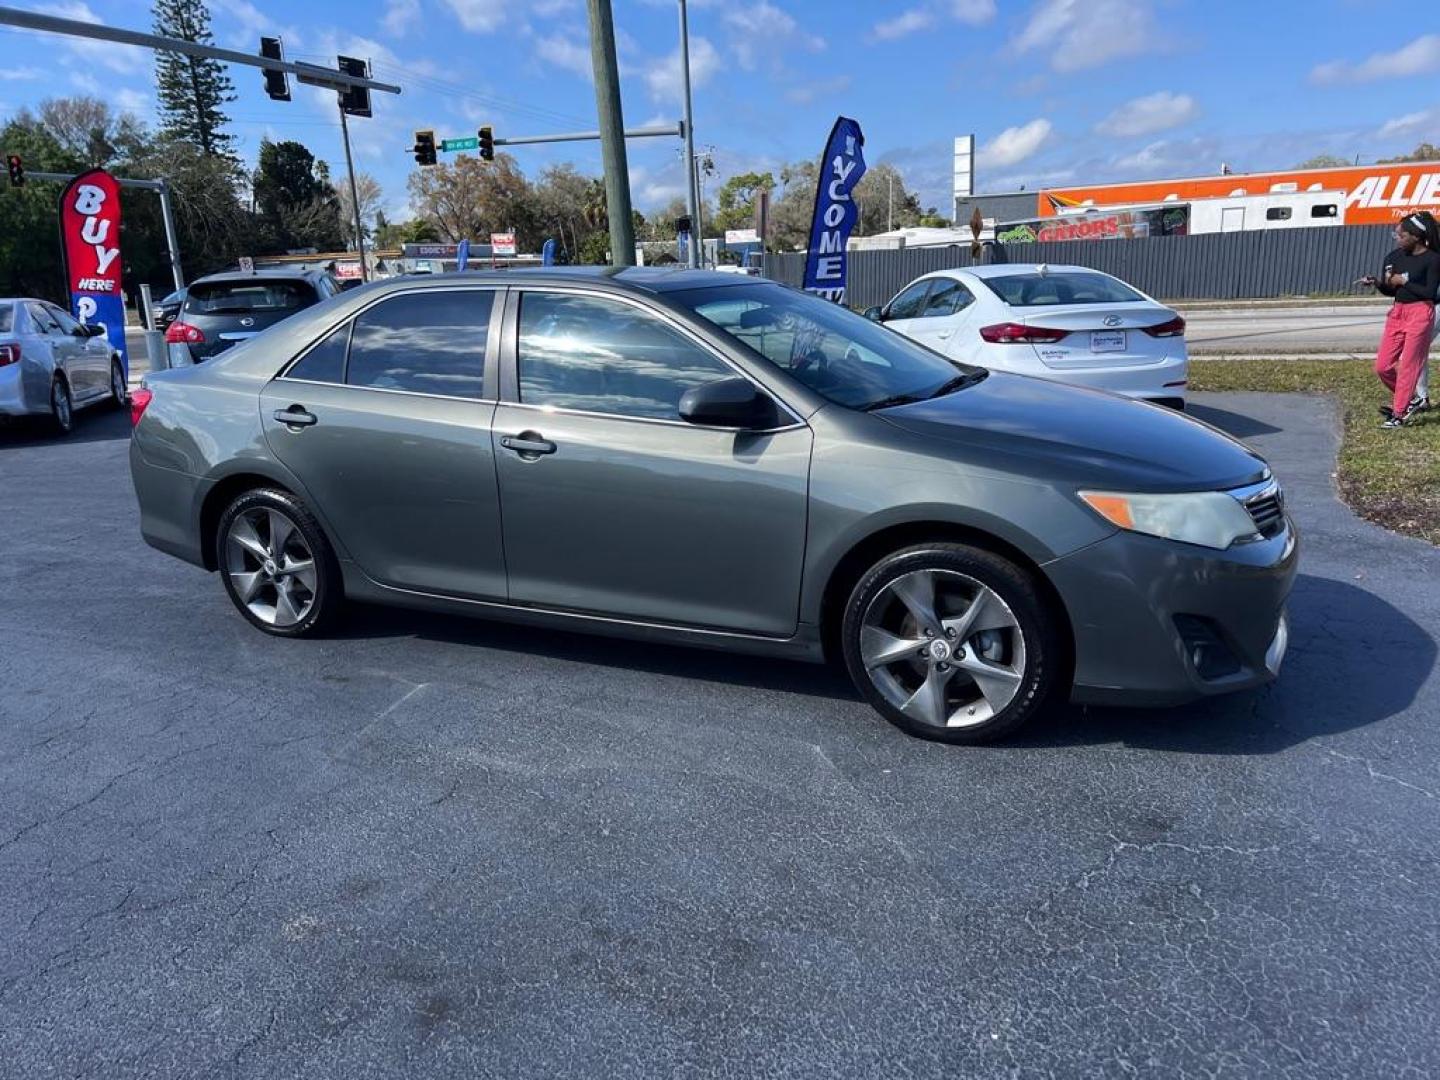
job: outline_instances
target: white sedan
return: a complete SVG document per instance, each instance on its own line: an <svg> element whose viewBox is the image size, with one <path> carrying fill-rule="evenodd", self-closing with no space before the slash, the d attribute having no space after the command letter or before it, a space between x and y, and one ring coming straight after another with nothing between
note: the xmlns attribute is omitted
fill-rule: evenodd
<svg viewBox="0 0 1440 1080"><path fill-rule="evenodd" d="M1113 276L1075 265L999 264L939 271L923 276L904 288L884 308L871 308L866 315L918 342L956 359L989 368L1091 387L1184 409L1188 362L1183 317Z"/></svg>

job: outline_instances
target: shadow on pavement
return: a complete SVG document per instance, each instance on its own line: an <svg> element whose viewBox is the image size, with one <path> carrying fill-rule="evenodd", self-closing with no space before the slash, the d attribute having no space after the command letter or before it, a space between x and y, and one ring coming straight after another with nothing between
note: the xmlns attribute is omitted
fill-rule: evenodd
<svg viewBox="0 0 1440 1080"><path fill-rule="evenodd" d="M74 414L74 428L69 435L58 435L47 417L9 418L0 423L0 452L12 448L129 439L131 431L128 409L117 409L107 404L99 404L79 410Z"/></svg>
<svg viewBox="0 0 1440 1080"><path fill-rule="evenodd" d="M1334 580L1300 575L1290 601L1291 648L1278 681L1257 691L1229 695L1170 709L1063 709L1023 732L1012 745L1046 746L1121 743L1142 749L1207 754L1273 754L1315 738L1379 723L1410 708L1434 670L1438 645L1427 630L1387 602L1361 588Z"/></svg>
<svg viewBox="0 0 1440 1080"><path fill-rule="evenodd" d="M1196 419L1201 420L1237 438L1242 438L1279 433L1282 429L1241 414L1211 406L1190 403L1187 407L1187 414Z"/></svg>
<svg viewBox="0 0 1440 1080"><path fill-rule="evenodd" d="M405 636L572 662L641 671L707 682L810 695L828 699L857 701L860 697L840 667L544 629L446 614L355 604L336 638L375 638Z"/></svg>

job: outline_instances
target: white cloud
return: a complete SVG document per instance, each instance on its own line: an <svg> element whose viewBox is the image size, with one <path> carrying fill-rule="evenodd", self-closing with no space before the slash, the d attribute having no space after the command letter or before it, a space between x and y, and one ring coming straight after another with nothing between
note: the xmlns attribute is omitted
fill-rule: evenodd
<svg viewBox="0 0 1440 1080"><path fill-rule="evenodd" d="M928 9L914 8L903 12L894 18L877 23L871 28L870 37L874 40L885 41L897 39L927 28L934 24L934 16Z"/></svg>
<svg viewBox="0 0 1440 1080"><path fill-rule="evenodd" d="M997 13L997 6L995 0L951 0L950 7L952 16L957 20L963 23L976 26L985 24L994 19Z"/></svg>
<svg viewBox="0 0 1440 1080"><path fill-rule="evenodd" d="M46 73L40 69L32 67L0 67L0 80L21 81L27 81L37 79Z"/></svg>
<svg viewBox="0 0 1440 1080"><path fill-rule="evenodd" d="M1365 60L1357 64L1337 60L1321 64L1311 70L1310 82L1323 85L1369 82L1384 79L1395 79L1413 76L1433 76L1440 67L1440 34L1429 34L1415 39L1389 53L1374 53Z"/></svg>
<svg viewBox="0 0 1440 1080"><path fill-rule="evenodd" d="M581 43L557 34L552 36L539 38L535 41L535 55L543 61L561 69L572 73L583 79L593 80L593 66L591 54L588 44Z"/></svg>
<svg viewBox="0 0 1440 1080"><path fill-rule="evenodd" d="M577 0L444 0L465 30L477 33L491 33L516 18L523 20L528 15L550 17L564 13L575 7Z"/></svg>
<svg viewBox="0 0 1440 1080"><path fill-rule="evenodd" d="M1198 108L1193 98L1187 95L1161 91L1134 99L1120 106L1096 125L1096 131L1101 134L1118 137L1131 137L1148 135L1178 127L1194 119L1198 114Z"/></svg>
<svg viewBox="0 0 1440 1080"><path fill-rule="evenodd" d="M731 50L742 70L754 70L763 58L769 58L778 70L792 62L796 50L814 53L825 49L826 43L823 38L806 30L789 14L766 0L730 6L721 18L730 35Z"/></svg>
<svg viewBox="0 0 1440 1080"><path fill-rule="evenodd" d="M121 111L132 113L140 119L149 119L153 111L153 102L148 94L129 88L123 88L114 93L114 102Z"/></svg>
<svg viewBox="0 0 1440 1080"><path fill-rule="evenodd" d="M382 21L382 25L388 33L398 37L402 36L420 20L420 0L389 0Z"/></svg>
<svg viewBox="0 0 1440 1080"><path fill-rule="evenodd" d="M1002 168L1014 165L1033 156L1052 134L1053 126L1048 119L1038 118L1023 125L1008 128L980 148L977 162L987 168Z"/></svg>
<svg viewBox="0 0 1440 1080"><path fill-rule="evenodd" d="M846 73L829 79L803 83L792 88L786 92L786 99L795 105L808 105L822 99L836 96L847 91L852 84L852 77Z"/></svg>
<svg viewBox="0 0 1440 1080"><path fill-rule="evenodd" d="M1381 139L1410 138L1440 129L1440 107L1411 113L1387 121L1376 132L1377 137Z"/></svg>
<svg viewBox="0 0 1440 1080"><path fill-rule="evenodd" d="M151 52L137 47L90 39L63 37L59 40L68 51L84 60L93 69L97 64L118 72L128 74L138 73L150 65ZM46 4L39 9L46 13L73 20L99 24L103 21L81 0L68 0L68 2ZM55 35L45 34L46 41L56 41Z"/></svg>
<svg viewBox="0 0 1440 1080"><path fill-rule="evenodd" d="M657 102L679 105L682 97L682 77L679 52L678 48L664 58L650 63L643 74L652 96ZM693 35L690 44L690 65L692 88L697 89L704 86L723 66L719 52L707 38Z"/></svg>
<svg viewBox="0 0 1440 1080"><path fill-rule="evenodd" d="M1161 42L1149 0L1042 0L1013 44L1020 53L1042 48L1051 56L1051 67L1058 72L1071 72L1099 66L1119 58L1146 53L1158 47Z"/></svg>
<svg viewBox="0 0 1440 1080"><path fill-rule="evenodd" d="M1153 171L1167 166L1173 157L1173 148L1169 142L1163 140L1148 144L1140 150L1119 160L1116 164L1123 169L1143 171Z"/></svg>
<svg viewBox="0 0 1440 1080"><path fill-rule="evenodd" d="M99 81L90 75L82 72L71 72L70 83L87 94L98 97L102 94L103 89Z"/></svg>

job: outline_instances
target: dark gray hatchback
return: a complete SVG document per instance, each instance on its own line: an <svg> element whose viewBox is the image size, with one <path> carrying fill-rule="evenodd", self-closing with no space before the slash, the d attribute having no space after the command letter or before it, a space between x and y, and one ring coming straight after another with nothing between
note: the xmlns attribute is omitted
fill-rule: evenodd
<svg viewBox="0 0 1440 1080"><path fill-rule="evenodd" d="M961 365L826 301L768 282L709 273L627 269L403 278L362 288L301 314L204 366L153 375L137 399L131 460L144 537L154 546L214 572L245 619L267 633L292 637L322 631L350 599L449 610L537 625L801 658L843 660L861 693L889 720L913 734L962 743L1010 732L1053 698L1156 705L1254 686L1276 677L1287 643L1285 604L1297 567L1297 538L1267 463L1238 442L1181 414L1121 397Z"/></svg>
<svg viewBox="0 0 1440 1080"><path fill-rule="evenodd" d="M328 273L321 271L273 269L260 271L219 273L200 278L188 287L173 321L165 328L171 367L203 362L300 311L335 295L340 290Z"/></svg>

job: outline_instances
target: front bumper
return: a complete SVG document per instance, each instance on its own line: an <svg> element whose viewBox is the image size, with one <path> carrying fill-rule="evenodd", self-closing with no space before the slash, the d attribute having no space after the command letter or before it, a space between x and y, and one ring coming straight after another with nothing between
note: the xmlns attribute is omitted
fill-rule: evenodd
<svg viewBox="0 0 1440 1080"><path fill-rule="evenodd" d="M1069 612L1075 644L1074 701L1087 704L1170 705L1261 685L1277 677L1289 639L1285 607L1298 567L1299 537L1287 516L1284 529L1272 538L1217 551L1123 531L1043 567Z"/></svg>

